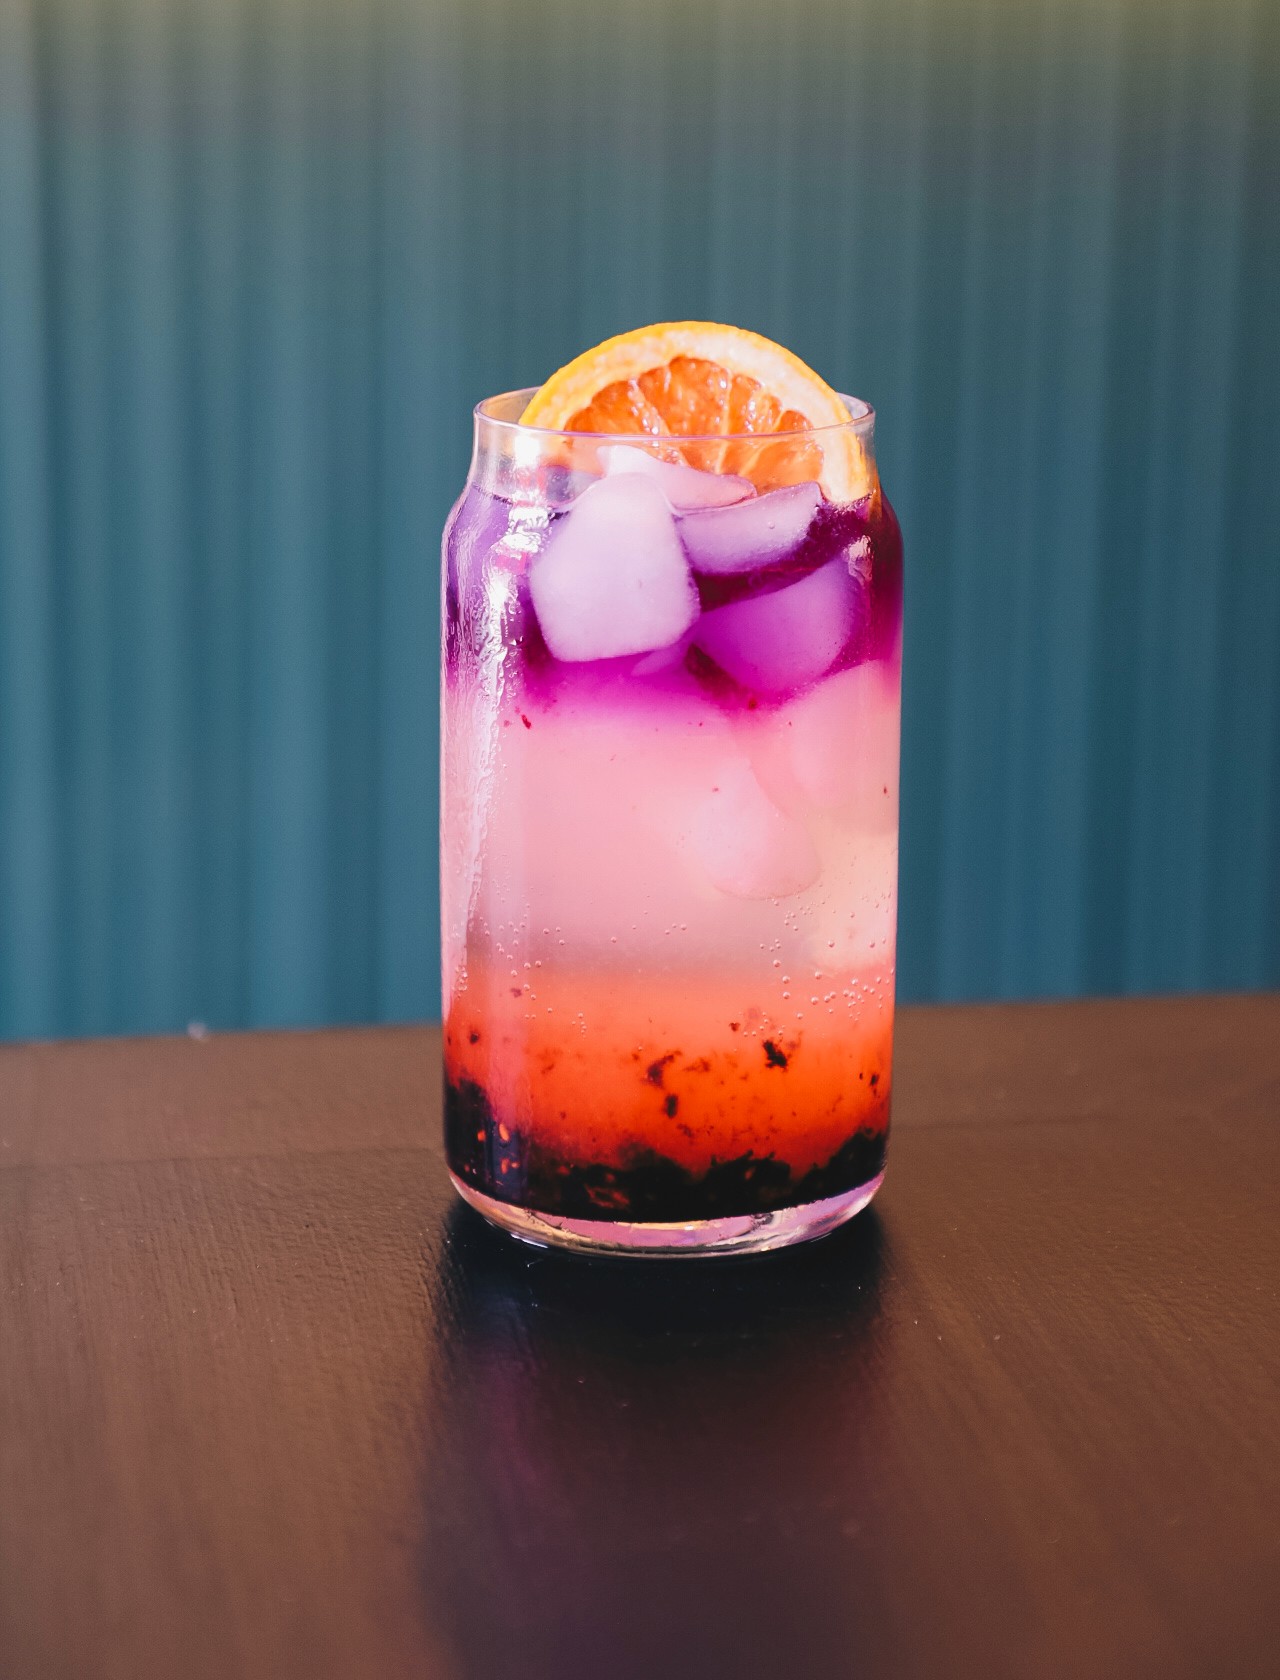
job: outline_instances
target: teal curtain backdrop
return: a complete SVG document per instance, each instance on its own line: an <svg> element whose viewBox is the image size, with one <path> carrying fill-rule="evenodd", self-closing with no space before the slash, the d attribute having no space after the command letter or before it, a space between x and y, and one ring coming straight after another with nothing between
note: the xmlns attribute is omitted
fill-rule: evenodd
<svg viewBox="0 0 1280 1680"><path fill-rule="evenodd" d="M436 785L438 532L467 465L471 403L492 390L533 382L604 334L653 319L709 315L763 330L878 407L881 467L907 533L909 576L900 983L909 998L1277 984L1280 969L1280 7L1263 0L0 0L0 1033L19 1035L430 1016L437 1010Z"/></svg>

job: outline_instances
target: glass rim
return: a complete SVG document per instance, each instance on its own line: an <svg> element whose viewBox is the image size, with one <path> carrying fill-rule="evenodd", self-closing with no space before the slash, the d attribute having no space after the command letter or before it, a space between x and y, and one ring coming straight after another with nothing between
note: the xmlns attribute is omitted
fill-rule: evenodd
<svg viewBox="0 0 1280 1680"><path fill-rule="evenodd" d="M482 426L523 438L615 445L645 446L732 443L762 445L779 442L821 437L852 431L861 433L873 429L875 409L865 400L836 392L849 411L849 419L829 424L772 432L718 432L699 434L630 433L574 431L527 425L522 420L505 417L492 411L498 404L519 404L522 409L540 387L533 386L499 393L481 400L474 406L473 415L478 430Z"/></svg>

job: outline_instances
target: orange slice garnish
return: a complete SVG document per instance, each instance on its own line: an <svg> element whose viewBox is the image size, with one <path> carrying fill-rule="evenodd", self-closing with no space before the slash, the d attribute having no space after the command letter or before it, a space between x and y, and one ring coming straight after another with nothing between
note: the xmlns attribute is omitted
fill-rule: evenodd
<svg viewBox="0 0 1280 1680"><path fill-rule="evenodd" d="M773 341L742 329L710 322L656 324L609 339L560 368L534 395L521 416L523 424L554 431L694 440L666 446L662 453L704 470L746 476L761 490L810 481L820 482L831 500L852 501L870 494L875 484L875 471L852 425L845 401L800 359Z"/></svg>

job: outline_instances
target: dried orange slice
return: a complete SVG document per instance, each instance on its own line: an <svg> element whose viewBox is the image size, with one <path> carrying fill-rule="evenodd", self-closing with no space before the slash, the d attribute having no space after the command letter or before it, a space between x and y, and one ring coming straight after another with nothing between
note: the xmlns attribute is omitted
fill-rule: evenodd
<svg viewBox="0 0 1280 1680"><path fill-rule="evenodd" d="M799 358L762 335L705 321L657 324L608 339L561 368L535 393L521 416L523 424L556 431L688 439L663 451L704 470L736 473L751 479L760 490L817 480L832 500L855 501L874 489L875 472L853 428L845 401Z"/></svg>

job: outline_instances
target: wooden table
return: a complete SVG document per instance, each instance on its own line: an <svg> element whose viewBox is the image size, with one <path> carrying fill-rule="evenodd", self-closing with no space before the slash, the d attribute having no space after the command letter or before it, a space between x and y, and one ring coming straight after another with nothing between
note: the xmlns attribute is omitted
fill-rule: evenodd
<svg viewBox="0 0 1280 1680"><path fill-rule="evenodd" d="M763 1259L695 1264L593 1262L537 1253L491 1232L452 1199L438 1148L439 1033L424 1028L0 1049L0 1671L7 1680L394 1677L981 1676L1253 1676L1280 1672L1280 997L905 1011L889 1179L875 1210L823 1245Z"/></svg>

